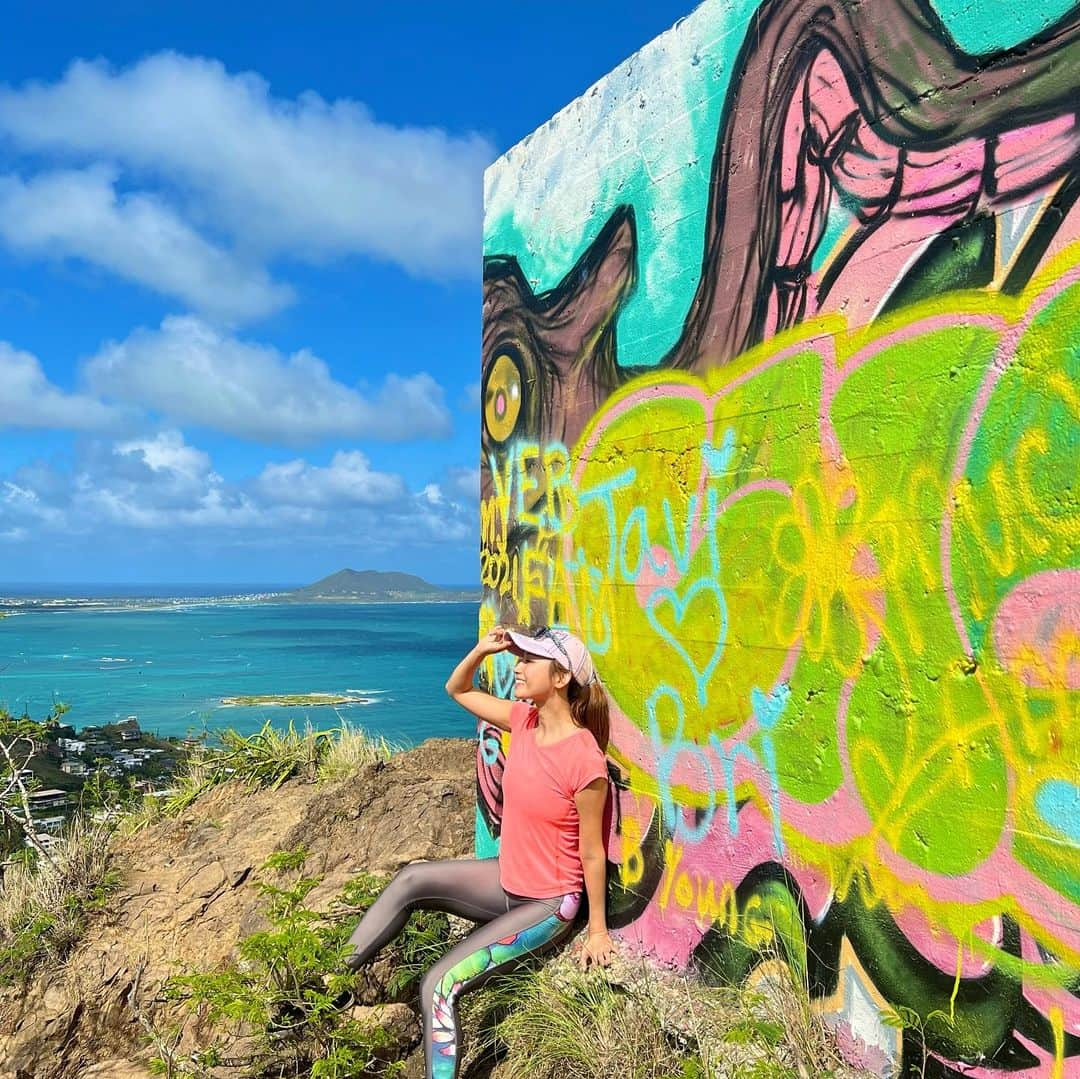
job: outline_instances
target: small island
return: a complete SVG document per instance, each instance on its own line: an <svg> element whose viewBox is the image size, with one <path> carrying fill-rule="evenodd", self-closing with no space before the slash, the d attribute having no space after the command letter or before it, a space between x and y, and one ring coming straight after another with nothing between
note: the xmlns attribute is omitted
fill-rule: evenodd
<svg viewBox="0 0 1080 1079"><path fill-rule="evenodd" d="M222 706L282 706L286 707L364 704L372 703L370 698L360 696L324 693L299 694L244 695L224 697L219 701Z"/></svg>

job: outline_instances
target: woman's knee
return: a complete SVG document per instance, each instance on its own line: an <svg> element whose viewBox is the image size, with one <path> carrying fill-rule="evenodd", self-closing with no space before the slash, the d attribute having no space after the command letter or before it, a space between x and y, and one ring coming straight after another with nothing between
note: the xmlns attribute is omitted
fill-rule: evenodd
<svg viewBox="0 0 1080 1079"><path fill-rule="evenodd" d="M384 894L389 893L403 903L409 903L424 893L425 870L431 863L415 862L407 865L398 870L384 890Z"/></svg>

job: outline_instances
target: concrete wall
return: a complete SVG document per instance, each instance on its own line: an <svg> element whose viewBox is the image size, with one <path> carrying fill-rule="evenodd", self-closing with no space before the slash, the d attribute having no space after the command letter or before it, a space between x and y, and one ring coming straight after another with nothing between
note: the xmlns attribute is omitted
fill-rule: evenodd
<svg viewBox="0 0 1080 1079"><path fill-rule="evenodd" d="M486 178L482 471L483 620L566 625L589 642L613 703L613 755L628 772L611 905L621 937L668 963L695 964L713 979L752 980L780 956L801 971L851 1056L881 1072L921 1061L920 1029L930 1056L926 1075L1080 1076L1080 127L1080 10L1073 3L887 0L711 0L605 78L489 168ZM502 744L490 730L480 740L478 849L497 844ZM509 665L485 672L492 689L509 693Z"/></svg>

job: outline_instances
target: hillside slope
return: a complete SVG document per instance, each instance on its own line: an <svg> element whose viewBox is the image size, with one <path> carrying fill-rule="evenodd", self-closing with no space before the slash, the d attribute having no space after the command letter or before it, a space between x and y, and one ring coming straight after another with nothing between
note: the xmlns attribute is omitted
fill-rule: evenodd
<svg viewBox="0 0 1080 1079"><path fill-rule="evenodd" d="M336 784L287 783L277 790L250 791L234 782L210 791L179 818L162 820L119 842L123 884L60 971L35 977L27 988L0 991L0 1079L145 1079L153 1049L145 1044L144 1020L163 1030L181 1019L175 1005L160 999L164 981L179 970L208 969L226 961L240 938L263 926L257 871L271 853L303 846L310 852L304 871L324 878L308 904L322 910L352 876L363 871L392 871L412 860L471 854L474 810L474 745L467 741L433 740ZM181 1049L198 1048L197 1031L186 1031Z"/></svg>

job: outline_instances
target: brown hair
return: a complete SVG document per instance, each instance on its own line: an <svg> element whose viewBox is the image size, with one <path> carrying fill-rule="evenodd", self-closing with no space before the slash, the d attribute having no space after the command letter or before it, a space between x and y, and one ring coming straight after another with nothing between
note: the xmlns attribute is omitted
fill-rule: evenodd
<svg viewBox="0 0 1080 1079"><path fill-rule="evenodd" d="M587 685L580 685L567 668L552 660L552 670L571 675L567 691L572 717L577 726L587 729L593 736L602 752L607 753L610 730L609 705L607 696L599 681L594 681Z"/></svg>

